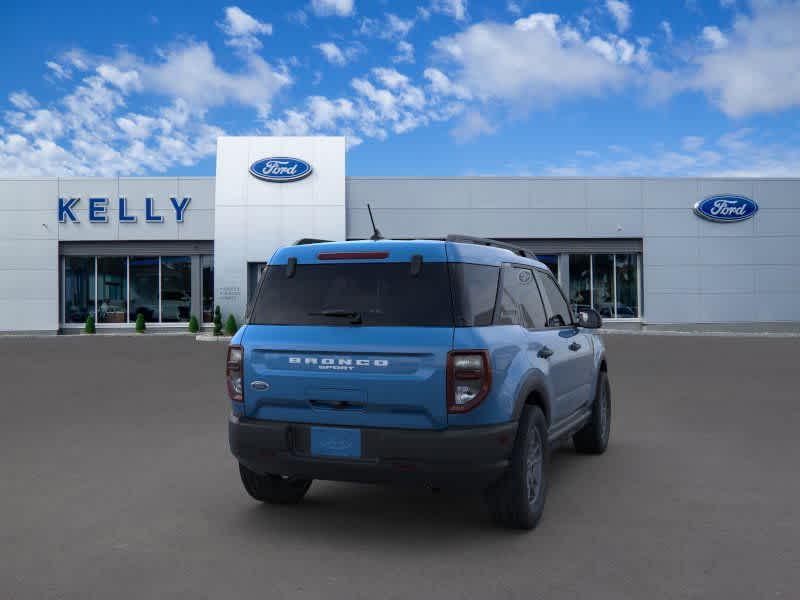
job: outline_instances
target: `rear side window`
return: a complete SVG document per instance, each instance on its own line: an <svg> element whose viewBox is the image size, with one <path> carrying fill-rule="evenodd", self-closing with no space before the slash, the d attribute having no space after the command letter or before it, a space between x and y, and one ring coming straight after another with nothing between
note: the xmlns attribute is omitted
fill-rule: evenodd
<svg viewBox="0 0 800 600"><path fill-rule="evenodd" d="M344 263L317 265L297 264L292 277L287 277L287 266L273 265L268 267L254 302L249 322L253 324L276 325L349 325L358 324L364 326L454 326L447 263L424 263L417 276L412 276L410 263Z"/></svg>
<svg viewBox="0 0 800 600"><path fill-rule="evenodd" d="M455 322L457 326L473 327L487 326L491 325L495 306L500 268L496 266L483 265L464 263L450 263L450 271L454 300Z"/></svg>
<svg viewBox="0 0 800 600"><path fill-rule="evenodd" d="M572 323L572 317L567 303L559 287L550 275L545 273L538 273L543 292L549 301L550 309L548 322L548 326L555 327L568 325Z"/></svg>
<svg viewBox="0 0 800 600"><path fill-rule="evenodd" d="M542 300L533 273L531 269L512 266L507 266L502 269L502 283L499 309L495 323L499 325L518 325L530 329L541 328L545 326L545 314Z"/></svg>

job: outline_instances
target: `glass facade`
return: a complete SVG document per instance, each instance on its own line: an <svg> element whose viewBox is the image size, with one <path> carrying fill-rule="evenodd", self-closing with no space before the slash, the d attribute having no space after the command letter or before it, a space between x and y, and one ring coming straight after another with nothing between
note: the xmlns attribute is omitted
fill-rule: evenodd
<svg viewBox="0 0 800 600"><path fill-rule="evenodd" d="M65 323L84 323L89 315L95 313L95 257L69 256L64 258L64 293L63 297L64 319Z"/></svg>
<svg viewBox="0 0 800 600"><path fill-rule="evenodd" d="M206 255L201 257L202 294L202 321L206 323L213 323L214 303L214 289L213 266L213 256Z"/></svg>
<svg viewBox="0 0 800 600"><path fill-rule="evenodd" d="M569 280L568 285L570 302L579 307L591 307L598 311L603 318L613 318L617 319L636 318L641 317L640 294L640 254L635 253L625 254L569 254Z"/></svg>
<svg viewBox="0 0 800 600"><path fill-rule="evenodd" d="M187 323L192 315L202 316L203 323L213 321L213 255L193 256L63 256L62 310L64 324L83 324L89 315L93 315L98 324L133 324L140 313L150 323ZM193 299L193 290L200 290L200 297Z"/></svg>
<svg viewBox="0 0 800 600"><path fill-rule="evenodd" d="M125 323L127 310L127 257L97 257L97 323Z"/></svg>
<svg viewBox="0 0 800 600"><path fill-rule="evenodd" d="M158 285L159 257L129 257L130 273L129 277L130 289L129 320L134 322L138 315L142 314L146 322L159 322L159 289Z"/></svg>
<svg viewBox="0 0 800 600"><path fill-rule="evenodd" d="M191 260L189 256L161 257L161 322L189 322L191 310Z"/></svg>

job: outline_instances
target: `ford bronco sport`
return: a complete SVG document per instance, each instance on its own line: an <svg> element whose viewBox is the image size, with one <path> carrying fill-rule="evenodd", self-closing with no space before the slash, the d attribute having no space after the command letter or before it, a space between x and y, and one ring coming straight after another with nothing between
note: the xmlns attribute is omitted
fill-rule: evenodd
<svg viewBox="0 0 800 600"><path fill-rule="evenodd" d="M263 273L245 324L232 339L228 352L226 378L232 409L228 434L246 492L259 501L291 504L302 499L314 479L366 482L416 481L431 486L466 484L484 488L492 515L501 525L529 529L536 526L543 511L548 482L548 456L554 445L571 438L578 452L600 454L606 449L610 430L610 391L603 342L589 330L601 326L599 314L587 308L574 315L552 273L528 251L491 240L452 235L445 240L384 240L302 244L278 249Z"/></svg>

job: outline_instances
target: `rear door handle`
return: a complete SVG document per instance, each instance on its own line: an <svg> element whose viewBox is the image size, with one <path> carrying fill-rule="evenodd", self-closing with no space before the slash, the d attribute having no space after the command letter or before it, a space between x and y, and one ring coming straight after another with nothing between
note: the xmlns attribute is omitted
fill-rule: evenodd
<svg viewBox="0 0 800 600"><path fill-rule="evenodd" d="M569 350L573 351L577 351L581 348L581 344L577 343L578 342L573 342L568 346Z"/></svg>
<svg viewBox="0 0 800 600"><path fill-rule="evenodd" d="M537 356L540 358L546 359L552 356L554 353L551 349L546 346L544 346L538 351Z"/></svg>

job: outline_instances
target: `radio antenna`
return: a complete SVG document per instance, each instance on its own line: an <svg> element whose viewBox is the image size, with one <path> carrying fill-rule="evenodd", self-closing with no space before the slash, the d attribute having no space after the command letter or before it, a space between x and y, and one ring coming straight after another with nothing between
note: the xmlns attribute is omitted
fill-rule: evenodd
<svg viewBox="0 0 800 600"><path fill-rule="evenodd" d="M384 239L377 227L376 227L372 212L371 207L369 203L367 203L367 206L372 226L373 229L373 233L369 240L375 241L379 240Z"/></svg>

